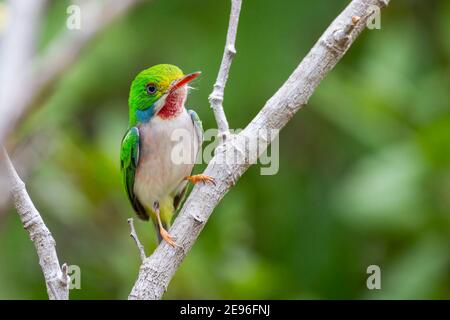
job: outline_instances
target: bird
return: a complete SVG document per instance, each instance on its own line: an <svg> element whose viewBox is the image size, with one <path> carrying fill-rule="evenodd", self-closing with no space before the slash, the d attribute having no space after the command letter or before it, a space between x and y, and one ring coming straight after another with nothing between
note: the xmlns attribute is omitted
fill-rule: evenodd
<svg viewBox="0 0 450 320"><path fill-rule="evenodd" d="M187 185L189 181L195 184L199 182L216 184L213 178L203 174L191 175L197 157L203 141L203 133L202 122L195 111L186 109L185 104L189 89L188 84L202 73L196 72L185 75L178 66L167 64L158 64L140 72L132 82L128 101L129 113L129 126L121 141L120 164L123 184L130 203L138 217L145 221L152 220L157 232L158 242L164 240L173 247L177 246L174 238L168 231L174 214L179 207L186 193ZM180 161L174 156L176 148L185 151L184 155L188 154L187 161ZM181 141L173 138L180 133L187 133Z"/></svg>

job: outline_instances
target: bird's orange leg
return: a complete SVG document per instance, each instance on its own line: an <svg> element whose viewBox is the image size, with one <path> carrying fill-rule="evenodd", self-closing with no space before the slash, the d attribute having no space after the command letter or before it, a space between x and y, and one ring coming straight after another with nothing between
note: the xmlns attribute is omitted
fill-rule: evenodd
<svg viewBox="0 0 450 320"><path fill-rule="evenodd" d="M159 203L157 202L155 202L153 206L153 208L156 214L157 218L158 225L159 227L159 231L162 238L170 245L175 248L177 246L173 238L163 226L161 220L160 216Z"/></svg>
<svg viewBox="0 0 450 320"><path fill-rule="evenodd" d="M199 182L208 183L215 185L215 181L214 178L211 177L203 174L198 174L196 175L188 176L184 178L184 179L189 181L195 184Z"/></svg>

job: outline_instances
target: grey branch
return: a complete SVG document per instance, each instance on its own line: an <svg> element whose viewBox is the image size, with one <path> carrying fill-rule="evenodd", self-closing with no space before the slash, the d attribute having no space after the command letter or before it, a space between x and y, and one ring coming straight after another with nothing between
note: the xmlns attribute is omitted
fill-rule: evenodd
<svg viewBox="0 0 450 320"><path fill-rule="evenodd" d="M236 53L235 44L238 24L242 1L243 0L231 0L231 9L228 30L226 38L226 42L221 64L213 90L209 97L209 101L214 113L218 127L219 135L223 140L229 134L229 126L223 107L224 92L230 69L233 58Z"/></svg>
<svg viewBox="0 0 450 320"><path fill-rule="evenodd" d="M144 246L142 244L139 239L134 226L134 219L132 218L130 218L127 220L130 227L130 235L133 239L135 242L138 248L140 255L141 260L143 263L146 257Z"/></svg>
<svg viewBox="0 0 450 320"><path fill-rule="evenodd" d="M2 156L5 167L6 173L9 179L10 188L10 192L22 223L36 249L39 259L39 263L43 272L46 284L49 299L54 300L67 300L69 296L69 289L68 285L69 279L67 273L67 265L60 266L55 246L55 241L28 194L24 183L18 175L4 147L2 151Z"/></svg>
<svg viewBox="0 0 450 320"><path fill-rule="evenodd" d="M41 100L45 94L50 91L64 73L77 59L82 51L96 36L116 19L136 5L142 3L144 0L110 0L104 3L100 1L83 1L80 5L82 17L82 30L66 30L54 40L44 54L32 63L30 59L29 47L35 37L31 33L37 29L36 16L41 11L36 9L39 3L42 8L44 0L14 0L13 3L24 3L23 12L29 12L33 19L26 18L22 15L20 19L12 15L11 20L11 29L7 31L4 42L5 49L12 53L7 56L3 54L1 64L7 66L11 65L11 61L16 61L14 55L22 55L21 52L27 52L26 60L21 66L20 72L1 72L0 83L0 115L0 143L1 145L8 135L30 108L40 105ZM19 46L8 45L8 38L16 39L15 42L23 42L27 50L19 49ZM27 32L18 34L13 25L26 24ZM27 90L20 90L23 86L18 84L26 78ZM19 63L13 63L13 66Z"/></svg>
<svg viewBox="0 0 450 320"><path fill-rule="evenodd" d="M267 102L259 113L242 132L227 140L220 149L216 151L215 155L208 165L204 173L216 179L216 185L196 185L171 228L170 233L175 236L179 248L173 248L164 242L159 245L152 255L145 260L140 269L138 278L130 294L128 299L161 299L170 281L185 257L194 244L213 210L227 192L264 150L248 150L253 146L257 145L256 140L262 139L270 143L275 137L270 130L281 130L302 106L306 105L310 97L321 81L343 56L356 38L366 26L366 22L372 13L369 9L374 5L385 7L390 0L353 0L332 23L282 86ZM226 161L225 152L233 152L238 160L231 163Z"/></svg>

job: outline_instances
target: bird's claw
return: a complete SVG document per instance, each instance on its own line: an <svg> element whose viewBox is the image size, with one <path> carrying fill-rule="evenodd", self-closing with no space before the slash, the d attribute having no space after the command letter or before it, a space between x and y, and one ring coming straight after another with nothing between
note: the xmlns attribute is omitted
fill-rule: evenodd
<svg viewBox="0 0 450 320"><path fill-rule="evenodd" d="M195 184L199 182L203 182L204 184L209 183L216 185L215 180L215 179L209 176L202 174L196 174L198 175L194 175L186 177L185 179Z"/></svg>
<svg viewBox="0 0 450 320"><path fill-rule="evenodd" d="M171 246L172 246L174 249L177 245L174 240L174 239L164 228L160 228L160 234L163 239Z"/></svg>

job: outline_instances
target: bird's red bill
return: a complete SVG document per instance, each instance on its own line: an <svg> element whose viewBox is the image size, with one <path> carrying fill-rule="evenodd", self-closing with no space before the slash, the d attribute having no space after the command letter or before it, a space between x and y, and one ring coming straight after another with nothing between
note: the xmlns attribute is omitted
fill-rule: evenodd
<svg viewBox="0 0 450 320"><path fill-rule="evenodd" d="M185 76L180 79L172 86L171 91L178 89L182 87L193 80L199 76L200 76L201 72L193 72L195 73L191 73Z"/></svg>

